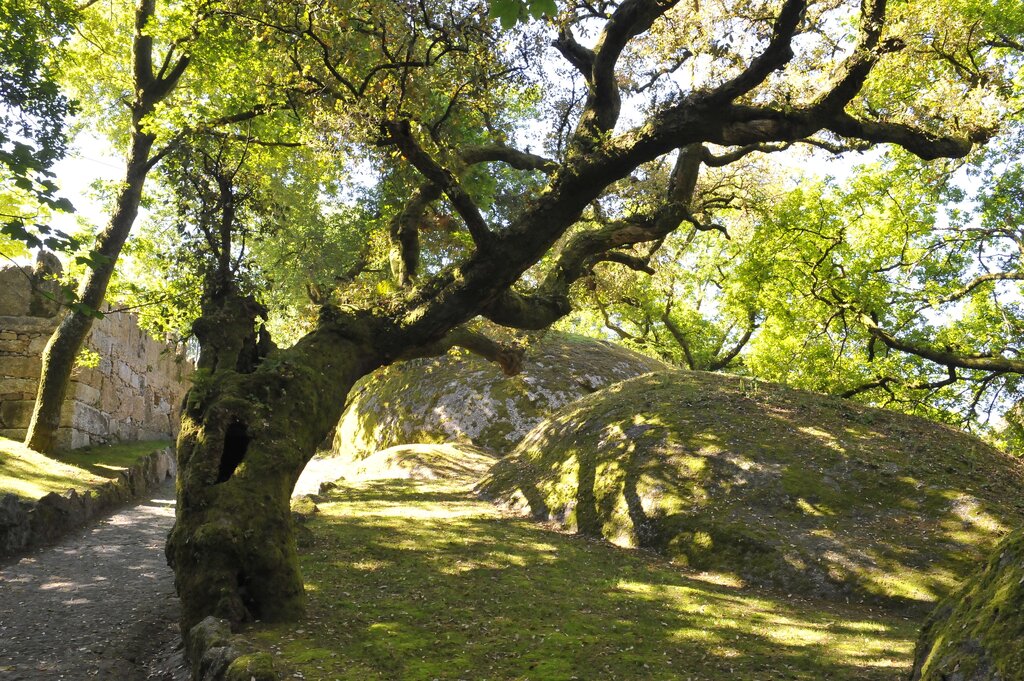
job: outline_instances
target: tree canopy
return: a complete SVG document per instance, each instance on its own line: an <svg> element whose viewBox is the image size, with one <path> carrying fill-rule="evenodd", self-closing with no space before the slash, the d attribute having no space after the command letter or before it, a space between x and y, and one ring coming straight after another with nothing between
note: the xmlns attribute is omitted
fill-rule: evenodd
<svg viewBox="0 0 1024 681"><path fill-rule="evenodd" d="M12 256L25 245L61 248L69 245L66 236L54 232L45 223L45 215L55 210L71 210L70 202L59 196L51 167L66 151L65 126L76 105L59 86L57 63L61 57L74 19L73 7L62 0L48 0L42 4L20 0L11 0L0 6L0 41L5 47L0 53L0 178L4 182L0 191L0 243Z"/></svg>

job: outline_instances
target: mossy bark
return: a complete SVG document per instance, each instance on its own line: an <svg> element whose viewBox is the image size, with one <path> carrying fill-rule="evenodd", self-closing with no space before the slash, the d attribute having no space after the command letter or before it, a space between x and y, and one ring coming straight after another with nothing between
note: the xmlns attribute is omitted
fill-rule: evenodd
<svg viewBox="0 0 1024 681"><path fill-rule="evenodd" d="M207 353L186 401L178 443L177 520L167 544L168 561L174 569L185 631L210 614L236 623L257 619L269 621L295 619L303 614L303 590L289 508L290 494L298 477L320 443L338 421L347 393L356 380L381 364L367 324L353 317L327 320L291 349L274 351L251 367L241 357L256 335L251 302L230 295L213 311L207 311L196 331L205 334L204 348L217 348L212 357Z"/></svg>

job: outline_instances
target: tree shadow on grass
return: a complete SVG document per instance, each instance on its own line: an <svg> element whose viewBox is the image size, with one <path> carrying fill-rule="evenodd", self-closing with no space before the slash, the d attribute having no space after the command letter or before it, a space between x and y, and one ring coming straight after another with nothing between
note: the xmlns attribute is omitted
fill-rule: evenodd
<svg viewBox="0 0 1024 681"><path fill-rule="evenodd" d="M317 542L303 558L311 616L297 627L257 627L253 637L274 649L308 679L751 679L896 679L907 673L914 623L855 606L841 607L713 581L680 570L645 552L623 550L603 543L553 532L530 522L501 516L489 505L440 485L409 481L382 481L332 492L312 526Z"/></svg>
<svg viewBox="0 0 1024 681"><path fill-rule="evenodd" d="M508 503L521 502L536 517L552 520L569 529L623 544L655 549L696 568L730 571L750 582L839 601L849 599L918 614L928 611L980 562L1008 528L1021 525L1024 507L1019 501L1024 475L1019 462L967 435L921 419L871 409L821 395L695 372L662 372L624 382L558 412L522 442L515 453L496 464L479 488L487 496Z"/></svg>

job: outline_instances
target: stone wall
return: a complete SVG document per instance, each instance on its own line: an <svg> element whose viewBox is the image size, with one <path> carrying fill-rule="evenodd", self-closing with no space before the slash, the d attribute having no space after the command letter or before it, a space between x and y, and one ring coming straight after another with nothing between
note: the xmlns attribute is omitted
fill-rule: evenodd
<svg viewBox="0 0 1024 681"><path fill-rule="evenodd" d="M176 465L174 448L166 447L150 453L125 470L120 472L116 478L81 492L71 488L62 494L50 493L37 500L24 499L12 494L0 495L0 560L21 554L28 549L51 542L118 506L141 497L167 480L176 476Z"/></svg>
<svg viewBox="0 0 1024 681"><path fill-rule="evenodd" d="M99 363L95 368L78 367L74 371L57 436L59 448L74 448L119 441L166 439L176 436L181 402L194 366L174 346L155 341L139 328L133 314L112 311L95 322L85 347L99 355ZM0 435L14 439L23 439L31 416L41 367L41 354L60 317L51 297L55 291L46 276L60 266L44 256L34 267L11 267L0 270Z"/></svg>

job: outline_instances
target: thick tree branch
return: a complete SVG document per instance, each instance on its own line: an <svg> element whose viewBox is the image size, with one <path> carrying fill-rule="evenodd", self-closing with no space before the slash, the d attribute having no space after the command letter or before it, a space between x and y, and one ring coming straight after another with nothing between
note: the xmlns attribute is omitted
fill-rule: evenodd
<svg viewBox="0 0 1024 681"><path fill-rule="evenodd" d="M649 258L636 257L620 251L608 251L595 257L599 262L612 262L623 265L635 271L642 272L653 276L656 272L649 262Z"/></svg>
<svg viewBox="0 0 1024 681"><path fill-rule="evenodd" d="M610 250L656 240L676 229L683 220L689 221L702 228L689 211L695 189L701 163L702 149L698 144L680 150L671 175L665 204L651 216L638 217L614 222L599 228L582 232L576 235L562 248L554 265L541 284L541 289L550 292L561 290L567 291L571 284L589 271L593 264Z"/></svg>
<svg viewBox="0 0 1024 681"><path fill-rule="evenodd" d="M452 330L440 340L430 344L412 348L397 358L403 360L443 355L455 347L460 347L499 365L504 374L510 376L518 375L522 368L524 349L498 343L482 333L461 326Z"/></svg>
<svg viewBox="0 0 1024 681"><path fill-rule="evenodd" d="M903 43L897 39L888 40L879 47L879 42L885 21L886 0L864 0L861 10L861 34L857 45L853 52L838 70L826 91L812 104L812 109L827 115L838 113L861 91L870 72L882 54L902 49Z"/></svg>
<svg viewBox="0 0 1024 681"><path fill-rule="evenodd" d="M144 32L147 24L154 15L156 0L139 0L135 15L135 31L133 41L133 60L134 80L136 87L143 91L147 90L155 80L152 57L153 47L153 38Z"/></svg>
<svg viewBox="0 0 1024 681"><path fill-rule="evenodd" d="M135 33L133 41L133 67L135 82L138 90L134 114L136 122L150 113L155 105L166 97L174 88L188 66L189 60L188 55L183 55L174 61L174 65L167 71L172 51L167 54L167 62L161 67L159 76L154 73L153 58L153 50L154 44L152 36L145 33L146 26L155 14L156 0L140 0L136 8L135 23Z"/></svg>
<svg viewBox="0 0 1024 681"><path fill-rule="evenodd" d="M543 330L570 312L572 308L567 291L521 293L510 289L501 293L480 311L482 316L502 326L527 330Z"/></svg>
<svg viewBox="0 0 1024 681"><path fill-rule="evenodd" d="M618 60L624 48L631 39L647 31L656 19L673 7L679 0L624 0L615 10L605 25L595 45L588 83L590 87L589 96L579 123L577 135L581 133L583 138L593 140L601 133L612 130L618 119L621 106L621 100L615 71Z"/></svg>
<svg viewBox="0 0 1024 681"><path fill-rule="evenodd" d="M977 355L960 353L949 350L940 350L925 344L898 338L880 327L869 315L861 314L859 319L871 335L877 338L889 348L917 356L947 367L955 368L1016 373L1024 373L1024 361L1012 359L999 355Z"/></svg>
<svg viewBox="0 0 1024 681"><path fill-rule="evenodd" d="M559 36L551 43L584 77L588 83L592 82L593 67L595 58L594 52L578 43L569 28L565 27L559 31Z"/></svg>
<svg viewBox="0 0 1024 681"><path fill-rule="evenodd" d="M461 148L459 155L463 162L469 165L491 162L502 162L518 170L538 170L547 173L553 172L558 166L556 162L547 158L518 150L510 146L499 144L489 145L471 145Z"/></svg>
<svg viewBox="0 0 1024 681"><path fill-rule="evenodd" d="M491 302L481 314L497 323L518 328L535 329L543 328L571 311L568 294L573 283L590 272L595 263L604 260L616 260L616 256L608 257L609 252L615 249L658 240L677 228L685 219L699 225L690 213L688 207L694 193L701 162L701 145L691 145L680 150L671 176L665 204L651 216L642 216L616 221L603 226L576 234L562 247L554 264L540 284L530 293L508 291Z"/></svg>
<svg viewBox="0 0 1024 681"><path fill-rule="evenodd" d="M873 143L891 143L896 144L925 160L933 160L939 158L961 158L969 153L974 143L985 141L989 133L985 131L977 131L967 138L941 137L904 124L862 121L846 113L839 113L824 123L822 127L845 137L860 139Z"/></svg>
<svg viewBox="0 0 1024 681"><path fill-rule="evenodd" d="M472 198L462 187L453 173L434 161L426 151L422 149L413 137L409 121L388 121L381 125L389 135L389 141L395 144L407 160L430 182L440 187L464 221L471 236L478 249L486 250L493 244L494 236Z"/></svg>
<svg viewBox="0 0 1024 681"><path fill-rule="evenodd" d="M760 85L775 71L784 67L793 57L791 42L796 33L806 8L806 0L786 0L774 24L772 36L764 51L750 62L746 69L736 77L720 85L703 98L711 105L718 106L732 102L748 93Z"/></svg>
<svg viewBox="0 0 1024 681"><path fill-rule="evenodd" d="M412 284L417 275L420 257L419 233L422 220L427 207L440 197L441 189L435 184L428 182L415 190L402 210L390 222L390 237L392 244L390 263L393 275L398 285L404 287Z"/></svg>
<svg viewBox="0 0 1024 681"><path fill-rule="evenodd" d="M787 150L793 145L788 142L780 143L759 143L747 145L738 148L721 155L714 155L706 148L703 149L701 159L703 163L709 167L723 167L731 164L739 160L752 153L770 153Z"/></svg>

